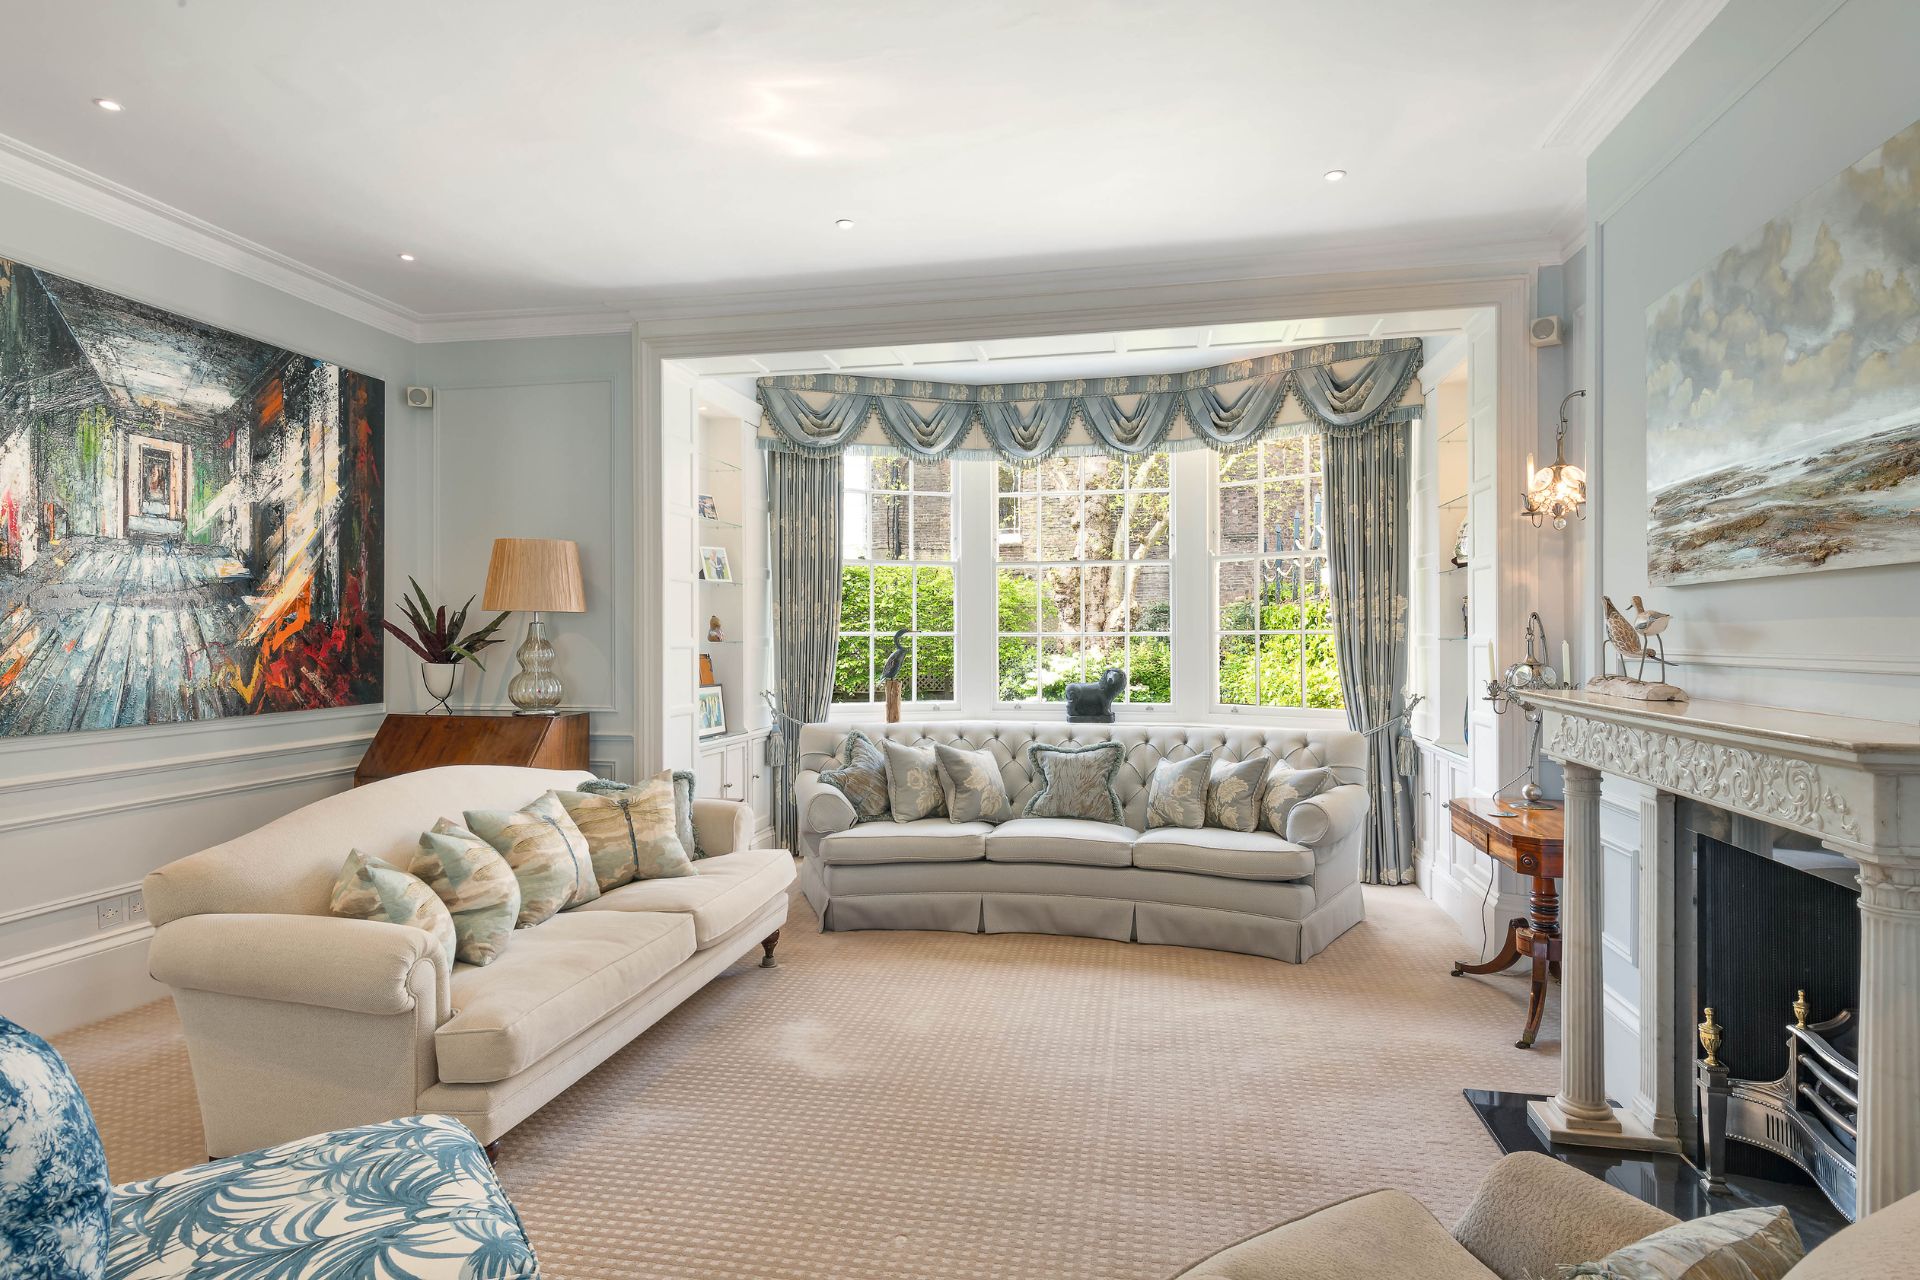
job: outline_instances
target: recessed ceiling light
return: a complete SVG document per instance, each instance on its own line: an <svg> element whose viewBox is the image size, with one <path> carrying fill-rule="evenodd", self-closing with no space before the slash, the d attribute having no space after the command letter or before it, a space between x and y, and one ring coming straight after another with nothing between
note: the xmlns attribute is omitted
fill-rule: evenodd
<svg viewBox="0 0 1920 1280"><path fill-rule="evenodd" d="M105 111L116 113L123 111L123 105L115 100L104 98L97 98L92 101L96 106Z"/></svg>
<svg viewBox="0 0 1920 1280"><path fill-rule="evenodd" d="M413 253L402 252L397 255L399 259L404 262L412 262L416 260Z"/></svg>
<svg viewBox="0 0 1920 1280"><path fill-rule="evenodd" d="M835 225L840 231L849 231L853 229L855 224L852 219L842 218L836 220Z"/></svg>
<svg viewBox="0 0 1920 1280"><path fill-rule="evenodd" d="M1347 175L1347 171L1343 169L1333 169L1328 171L1324 175L1324 179L1330 183L1336 183L1344 179Z"/></svg>

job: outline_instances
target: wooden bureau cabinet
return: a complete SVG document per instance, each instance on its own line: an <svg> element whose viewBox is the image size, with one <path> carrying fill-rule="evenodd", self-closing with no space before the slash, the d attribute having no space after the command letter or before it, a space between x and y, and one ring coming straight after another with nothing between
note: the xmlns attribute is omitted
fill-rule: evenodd
<svg viewBox="0 0 1920 1280"><path fill-rule="evenodd" d="M508 765L554 769L588 770L589 713L565 712L550 716L520 716L509 713L393 714L386 716L355 773L355 786L401 774L447 765Z"/></svg>

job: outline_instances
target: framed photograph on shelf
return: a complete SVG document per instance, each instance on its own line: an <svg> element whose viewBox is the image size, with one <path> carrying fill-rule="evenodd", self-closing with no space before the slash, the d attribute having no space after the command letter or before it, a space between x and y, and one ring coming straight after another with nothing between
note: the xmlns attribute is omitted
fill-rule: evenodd
<svg viewBox="0 0 1920 1280"><path fill-rule="evenodd" d="M701 687L697 692L696 712L697 736L702 739L726 734L723 691L719 686Z"/></svg>
<svg viewBox="0 0 1920 1280"><path fill-rule="evenodd" d="M711 656L703 653L699 655L699 687L711 687L717 684L712 663Z"/></svg>
<svg viewBox="0 0 1920 1280"><path fill-rule="evenodd" d="M703 546L700 551L701 561L701 576L703 580L722 582L734 582L731 570L727 548L715 546Z"/></svg>
<svg viewBox="0 0 1920 1280"><path fill-rule="evenodd" d="M713 522L718 520L717 506L714 497L708 494L699 494L697 498L697 508L699 517Z"/></svg>

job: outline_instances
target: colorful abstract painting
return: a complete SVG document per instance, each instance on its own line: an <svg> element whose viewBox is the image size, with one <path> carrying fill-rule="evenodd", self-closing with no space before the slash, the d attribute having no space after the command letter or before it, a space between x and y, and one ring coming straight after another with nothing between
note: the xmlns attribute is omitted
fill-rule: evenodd
<svg viewBox="0 0 1920 1280"><path fill-rule="evenodd" d="M0 737L48 734L366 704L381 699L383 383L339 366L215 328L19 263L0 259Z"/></svg>
<svg viewBox="0 0 1920 1280"><path fill-rule="evenodd" d="M1920 561L1920 124L1916 122L1768 223L1648 309L1647 477L1650 503L1649 574L1655 583L1690 583Z"/></svg>

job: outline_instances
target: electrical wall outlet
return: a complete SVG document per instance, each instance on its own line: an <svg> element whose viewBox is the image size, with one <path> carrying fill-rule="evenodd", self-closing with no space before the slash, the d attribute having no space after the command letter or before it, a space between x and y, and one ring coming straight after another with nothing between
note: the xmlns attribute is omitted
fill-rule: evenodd
<svg viewBox="0 0 1920 1280"><path fill-rule="evenodd" d="M145 904L143 891L137 890L127 897L126 919L130 923L138 924L145 923L147 919L147 912Z"/></svg>
<svg viewBox="0 0 1920 1280"><path fill-rule="evenodd" d="M104 930L118 928L124 924L126 919L126 902L124 897L118 897L97 902L97 929Z"/></svg>

